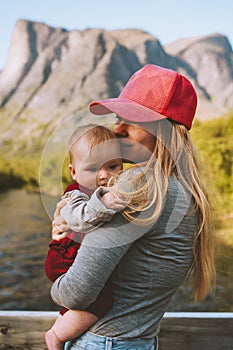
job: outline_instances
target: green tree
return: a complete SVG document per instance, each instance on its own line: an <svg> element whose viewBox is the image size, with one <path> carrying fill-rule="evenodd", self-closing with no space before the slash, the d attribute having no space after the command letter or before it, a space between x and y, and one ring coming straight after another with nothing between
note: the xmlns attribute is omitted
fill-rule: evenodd
<svg viewBox="0 0 233 350"><path fill-rule="evenodd" d="M196 121L191 132L191 136L200 154L200 157L203 163L203 173L207 183L211 190L214 207L216 211L220 213L232 211L233 209L233 182L233 144L232 140L233 130L233 115L229 115L208 121Z"/></svg>

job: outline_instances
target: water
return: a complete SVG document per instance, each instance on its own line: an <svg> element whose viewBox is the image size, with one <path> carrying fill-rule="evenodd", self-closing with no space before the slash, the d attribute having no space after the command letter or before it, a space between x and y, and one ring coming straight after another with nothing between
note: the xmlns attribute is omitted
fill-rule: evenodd
<svg viewBox="0 0 233 350"><path fill-rule="evenodd" d="M40 195L35 193L30 193L25 190L12 190L0 194L0 309L5 310L52 310L54 311L59 309L52 301L49 294L51 283L44 274L44 262L50 240L50 219L47 214L42 203ZM217 265L218 269L217 286L215 296L207 298L204 302L198 304L194 304L189 295L189 286L183 285L176 294L169 308L169 311L233 311L233 249L220 246L218 249L218 254ZM57 198L49 198L45 199L51 213L53 212Z"/></svg>
<svg viewBox="0 0 233 350"><path fill-rule="evenodd" d="M50 239L50 220L43 207L40 195L34 193L30 193L25 190L13 190L0 194L0 292L0 308L3 310L58 310L52 301L49 294L51 283L44 274L44 262Z"/></svg>

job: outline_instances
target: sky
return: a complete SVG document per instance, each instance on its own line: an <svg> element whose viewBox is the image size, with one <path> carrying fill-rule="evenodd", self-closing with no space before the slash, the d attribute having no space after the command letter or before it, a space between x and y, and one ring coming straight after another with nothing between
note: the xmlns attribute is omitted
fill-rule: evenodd
<svg viewBox="0 0 233 350"><path fill-rule="evenodd" d="M35 0L0 0L0 71L6 62L11 38L15 24L20 19L42 22L53 27L62 27L68 30L83 30L87 28L101 28L106 30L135 28L144 30L159 39L162 45L172 42L181 38L194 37L216 33L220 33L227 36L232 46L233 42L233 27L232 23L233 7L233 0L227 0L119 0Z"/></svg>

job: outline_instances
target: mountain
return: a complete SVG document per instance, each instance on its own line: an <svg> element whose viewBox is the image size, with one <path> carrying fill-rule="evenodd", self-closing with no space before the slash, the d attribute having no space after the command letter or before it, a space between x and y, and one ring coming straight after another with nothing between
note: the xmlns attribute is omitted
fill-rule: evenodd
<svg viewBox="0 0 233 350"><path fill-rule="evenodd" d="M6 65L0 73L0 89L1 147L10 152L15 152L26 147L39 148L57 126L70 115L77 115L76 121L85 122L86 115L78 112L86 107L91 100L117 96L131 75L144 64L151 63L174 69L188 77L196 88L199 98L197 117L201 119L208 119L216 117L233 109L233 52L227 37L220 34L178 40L168 45L163 46L157 38L144 31L137 29L114 30L110 31L99 29L74 30L68 31L63 28L53 28L43 23L19 20L14 29Z"/></svg>

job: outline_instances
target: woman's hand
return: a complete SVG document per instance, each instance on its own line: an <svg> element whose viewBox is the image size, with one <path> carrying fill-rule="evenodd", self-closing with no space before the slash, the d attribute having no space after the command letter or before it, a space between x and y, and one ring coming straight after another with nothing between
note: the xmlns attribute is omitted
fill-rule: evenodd
<svg viewBox="0 0 233 350"><path fill-rule="evenodd" d="M52 222L52 239L60 241L58 240L60 240L66 237L70 231L70 229L65 220L61 217L60 212L63 207L66 206L70 199L69 197L63 199L57 203L56 208L54 215L54 219Z"/></svg>

